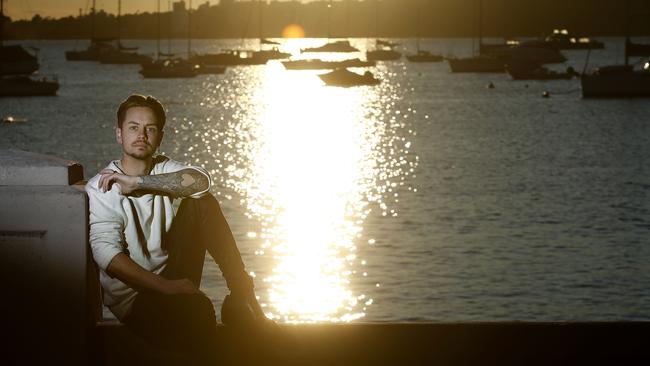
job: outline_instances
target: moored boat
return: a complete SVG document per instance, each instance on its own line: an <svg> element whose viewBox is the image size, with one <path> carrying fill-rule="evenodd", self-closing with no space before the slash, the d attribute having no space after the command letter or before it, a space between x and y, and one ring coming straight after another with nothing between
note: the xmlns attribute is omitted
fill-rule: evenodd
<svg viewBox="0 0 650 366"><path fill-rule="evenodd" d="M48 79L47 77L37 78L26 75L14 75L12 76L4 76L0 78L0 96L5 97L41 96L48 96L55 95L59 88L59 84L57 78Z"/></svg>
<svg viewBox="0 0 650 366"><path fill-rule="evenodd" d="M623 65L613 65L596 68L593 72L583 75L581 79L582 96L585 98L602 97L650 97L650 60L635 64L631 64L629 58L633 56L628 48L632 43L630 39L629 23L626 28L624 63ZM629 20L631 12L629 0L626 0L626 20Z"/></svg>
<svg viewBox="0 0 650 366"><path fill-rule="evenodd" d="M345 68L341 68L325 74L319 75L319 77L326 85L331 86L348 87L359 86L376 85L380 83L380 80L374 77L374 76L370 71L366 71L364 74L360 74L350 71Z"/></svg>
<svg viewBox="0 0 650 366"><path fill-rule="evenodd" d="M452 73L501 73L505 72L505 64L502 60L492 56L482 55L466 58L446 58Z"/></svg>
<svg viewBox="0 0 650 366"><path fill-rule="evenodd" d="M413 62L419 63L430 62L440 62L444 60L444 57L440 55L432 54L431 52L424 50L418 50L416 54L407 55L406 57L408 61Z"/></svg>
<svg viewBox="0 0 650 366"><path fill-rule="evenodd" d="M581 80L582 94L584 98L605 97L650 97L650 62L646 62L641 69L636 69L631 65L616 65L597 68L592 73L582 76Z"/></svg>
<svg viewBox="0 0 650 366"><path fill-rule="evenodd" d="M524 62L511 62L505 64L506 71L512 78L514 80L547 80L570 79L579 75L570 65L564 72L560 72L549 69L540 64Z"/></svg>
<svg viewBox="0 0 650 366"><path fill-rule="evenodd" d="M593 40L587 37L577 37L570 35L567 29L554 29L552 33L545 37L544 41L544 45L548 47L563 50L593 49L604 49L604 42Z"/></svg>
<svg viewBox="0 0 650 366"><path fill-rule="evenodd" d="M339 41L329 42L324 45L317 47L311 47L302 49L301 52L330 52L335 53L339 52L342 53L357 52L360 50L352 46L348 40L341 40Z"/></svg>
<svg viewBox="0 0 650 366"><path fill-rule="evenodd" d="M139 73L145 78L188 78L198 76L198 67L194 64L182 59L161 59L143 65Z"/></svg>

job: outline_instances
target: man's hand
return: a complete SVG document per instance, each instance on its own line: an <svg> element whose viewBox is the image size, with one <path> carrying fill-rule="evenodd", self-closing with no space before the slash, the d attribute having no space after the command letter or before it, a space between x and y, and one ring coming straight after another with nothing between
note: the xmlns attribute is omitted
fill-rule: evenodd
<svg viewBox="0 0 650 366"><path fill-rule="evenodd" d="M188 279L180 279L178 280L165 280L160 288L160 292L164 294L170 295L185 294L198 294L202 292Z"/></svg>
<svg viewBox="0 0 650 366"><path fill-rule="evenodd" d="M110 169L104 169L99 173L101 177L100 178L98 184L98 188L104 192L109 191L114 183L119 184L120 190L123 195L129 194L137 189L141 177L134 176L130 176L123 174L118 173Z"/></svg>

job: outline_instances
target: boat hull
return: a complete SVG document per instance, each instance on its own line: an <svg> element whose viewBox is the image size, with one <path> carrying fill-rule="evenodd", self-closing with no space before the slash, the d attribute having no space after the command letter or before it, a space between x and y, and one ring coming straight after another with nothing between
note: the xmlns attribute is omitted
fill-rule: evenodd
<svg viewBox="0 0 650 366"><path fill-rule="evenodd" d="M328 73L318 76L326 85L331 86L343 87L366 86L378 85L380 81L370 74L363 75L351 72L347 72L343 74L337 71L332 72Z"/></svg>
<svg viewBox="0 0 650 366"><path fill-rule="evenodd" d="M581 79L582 94L584 98L609 98L632 97L650 97L650 72L630 72L625 73L606 75L583 75Z"/></svg>
<svg viewBox="0 0 650 366"><path fill-rule="evenodd" d="M204 65L229 66L247 66L262 65L267 63L269 59L258 57L242 57L236 53L223 53L221 54L211 54L197 55L191 58L190 62L193 62Z"/></svg>
<svg viewBox="0 0 650 366"><path fill-rule="evenodd" d="M16 79L0 79L0 97L15 97L38 96L51 96L55 95L59 88L59 84L57 81L39 80L35 80L23 77Z"/></svg>
<svg viewBox="0 0 650 366"><path fill-rule="evenodd" d="M572 78L577 75L571 67L565 72L557 72L546 68L538 64L518 63L510 63L506 65L506 72L510 75L513 80L567 80Z"/></svg>
<svg viewBox="0 0 650 366"><path fill-rule="evenodd" d="M116 51L117 52L106 53L99 56L98 61L103 64L140 64L152 62L152 58L148 56L135 53Z"/></svg>

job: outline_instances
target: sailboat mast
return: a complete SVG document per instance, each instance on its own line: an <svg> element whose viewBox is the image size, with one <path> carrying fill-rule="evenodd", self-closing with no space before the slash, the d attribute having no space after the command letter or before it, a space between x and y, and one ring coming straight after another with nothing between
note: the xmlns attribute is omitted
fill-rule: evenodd
<svg viewBox="0 0 650 366"><path fill-rule="evenodd" d="M629 66L628 47L630 43L630 1L626 0L625 3L625 58L625 66Z"/></svg>
<svg viewBox="0 0 650 366"><path fill-rule="evenodd" d="M172 1L168 0L168 4L167 29L167 35L168 33L167 42L167 51L168 55L171 55L171 34L172 30L171 26L172 26L171 18L172 14L171 9L171 2Z"/></svg>
<svg viewBox="0 0 650 366"><path fill-rule="evenodd" d="M193 1L189 0L188 18L187 31L187 54L188 60L191 56L191 18L192 2Z"/></svg>
<svg viewBox="0 0 650 366"><path fill-rule="evenodd" d="M161 49L160 45L161 29L160 8L160 0L156 0L157 6L157 50L156 59L159 60L160 58Z"/></svg>
<svg viewBox="0 0 650 366"><path fill-rule="evenodd" d="M420 45L421 29L420 29L422 21L422 15L421 13L423 12L422 5L422 1L424 0L422 0L418 3L420 8L418 12L417 18L416 39L416 49L418 54L420 54Z"/></svg>
<svg viewBox="0 0 650 366"><path fill-rule="evenodd" d="M118 4L117 23L117 37L118 47L120 42L121 36L121 25L120 21L121 13L121 0L118 0Z"/></svg>
<svg viewBox="0 0 650 366"><path fill-rule="evenodd" d="M332 4L332 0L330 0L328 6L328 16L327 29L328 29L327 33L327 37L328 39L331 38L331 13L333 8Z"/></svg>
<svg viewBox="0 0 650 366"><path fill-rule="evenodd" d="M95 36L95 14L96 4L96 0L93 0L91 12L91 43Z"/></svg>
<svg viewBox="0 0 650 366"><path fill-rule="evenodd" d="M483 14L482 7L482 0L479 0L479 9L478 28L478 34L479 50L479 54L483 53L482 52L482 44L483 46L482 39L482 12Z"/></svg>
<svg viewBox="0 0 650 366"><path fill-rule="evenodd" d="M0 46L4 45L3 44L3 35L4 17L4 12L3 8L4 0L0 0Z"/></svg>
<svg viewBox="0 0 650 366"><path fill-rule="evenodd" d="M259 14L259 48L260 52L262 50L263 30L263 17L262 0L258 0Z"/></svg>
<svg viewBox="0 0 650 366"><path fill-rule="evenodd" d="M375 37L378 38L379 38L379 0L375 0Z"/></svg>

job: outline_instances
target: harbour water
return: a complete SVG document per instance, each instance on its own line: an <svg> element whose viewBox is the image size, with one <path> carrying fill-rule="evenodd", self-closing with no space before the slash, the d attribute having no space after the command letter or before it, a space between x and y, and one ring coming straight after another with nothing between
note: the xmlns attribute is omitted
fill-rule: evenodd
<svg viewBox="0 0 650 366"><path fill-rule="evenodd" d="M57 74L62 85L56 97L0 98L0 117L12 115L27 121L0 125L0 146L56 155L83 163L89 178L121 153L114 139L115 109L132 92L155 95L168 107L168 122L162 152L180 161L204 166L214 176L213 192L221 202L248 267L256 275L257 291L267 310L277 321L357 321L650 320L650 104L647 99L582 100L578 80L512 82L506 74L451 74L446 63L411 64L404 60L380 64L371 70L384 81L378 86L343 89L323 86L315 71L287 71L275 60L264 66L229 68L224 75L207 75L189 79L145 80L137 73L140 67L64 61L65 50L85 47L86 41L24 41L40 50L41 74ZM605 37L606 49L591 51L588 68L623 62L623 39ZM470 39L434 39L422 41L422 48L443 54L470 55L472 43ZM218 305L227 292L216 266L207 262L202 289ZM257 41L193 40L195 52L213 52L223 48L257 48ZM587 51L563 51L570 61L551 67L583 69ZM145 53L154 53L156 41L133 41ZM322 40L297 40L283 46L293 50ZM374 42L353 38L352 44L364 50ZM414 51L414 40L401 40L403 49ZM173 41L172 50L185 50L184 41Z"/></svg>

